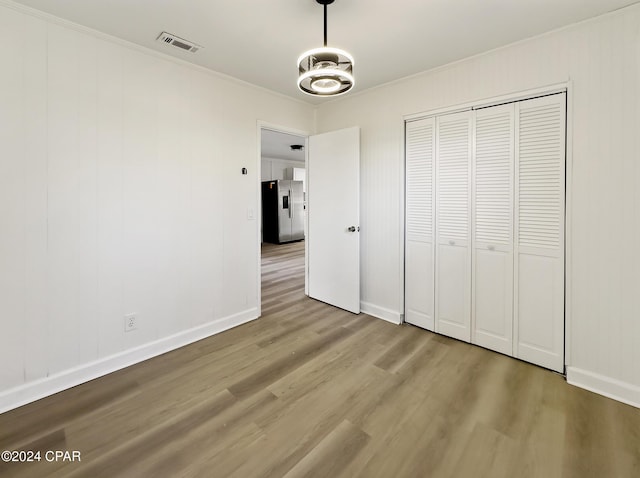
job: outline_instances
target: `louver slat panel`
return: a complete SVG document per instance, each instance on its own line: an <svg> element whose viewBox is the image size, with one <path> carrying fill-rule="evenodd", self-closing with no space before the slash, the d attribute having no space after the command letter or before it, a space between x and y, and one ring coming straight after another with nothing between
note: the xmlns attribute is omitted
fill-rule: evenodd
<svg viewBox="0 0 640 478"><path fill-rule="evenodd" d="M562 170L564 166L565 143L564 132L564 105L557 103L542 105L530 108L521 108L519 116L520 127L519 134L519 246L525 246L554 249L559 249L561 237L560 230L563 219L563 198L564 186Z"/></svg>
<svg viewBox="0 0 640 478"><path fill-rule="evenodd" d="M508 245L512 243L512 207L513 203L512 192L513 140L512 108L491 108L478 112L476 120L475 173L475 240L481 242Z"/></svg>
<svg viewBox="0 0 640 478"><path fill-rule="evenodd" d="M469 225L469 212L468 205L469 195L470 119L468 115L460 116L455 115L455 120L445 117L439 122L438 133L438 228L440 241L452 240L457 241L468 241Z"/></svg>
<svg viewBox="0 0 640 478"><path fill-rule="evenodd" d="M406 230L409 239L417 241L431 241L433 233L433 171L434 149L434 120L433 118L407 123L406 128Z"/></svg>

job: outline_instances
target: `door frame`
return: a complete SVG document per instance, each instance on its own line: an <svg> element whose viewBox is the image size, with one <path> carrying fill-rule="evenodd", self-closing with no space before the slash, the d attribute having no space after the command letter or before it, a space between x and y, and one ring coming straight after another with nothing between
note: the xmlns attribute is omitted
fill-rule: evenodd
<svg viewBox="0 0 640 478"><path fill-rule="evenodd" d="M572 256L570 244L572 243L572 222L573 212L572 189L573 165L573 87L571 79L565 82L548 85L543 87L519 91L460 104L411 114L402 115L402 136L401 146L403 170L402 202L403 208L401 216L401 232L402 236L401 245L402 252L401 277L401 310L402 322L406 322L404 315L405 310L406 254L406 179L407 173L405 151L405 126L406 122L439 115L499 105L505 103L514 102L557 93L566 93L566 128L565 151L565 233L564 256L565 260L564 271L565 280L564 285L565 294L564 335L564 374L572 363L571 347L572 301Z"/></svg>
<svg viewBox="0 0 640 478"><path fill-rule="evenodd" d="M256 172L257 170L255 189L256 187L256 200L257 208L255 214L256 222L255 231L257 243L257 261L256 265L257 275L257 309L258 317L262 316L262 304L261 291L262 287L261 270L261 261L262 257L261 250L261 220L257 215L262 213L262 197L261 192L262 172L261 168L262 164L262 130L267 130L304 137L305 173L305 181L308 185L308 138L311 133L301 130L277 124L262 120L257 120L257 149ZM307 220L305 216L305 223L304 227L305 235L305 295L308 295L308 253L306 237L308 233Z"/></svg>

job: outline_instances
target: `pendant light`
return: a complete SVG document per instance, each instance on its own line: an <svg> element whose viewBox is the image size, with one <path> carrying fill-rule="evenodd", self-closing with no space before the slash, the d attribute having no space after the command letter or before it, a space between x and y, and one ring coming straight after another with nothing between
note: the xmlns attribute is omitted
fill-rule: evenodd
<svg viewBox="0 0 640 478"><path fill-rule="evenodd" d="M335 0L315 0L324 7L324 47L310 50L302 54L298 59L299 78L297 83L300 90L307 94L315 96L335 96L343 94L350 90L354 85L354 79L352 71L354 61L352 56L347 52L336 48L327 47L327 6Z"/></svg>

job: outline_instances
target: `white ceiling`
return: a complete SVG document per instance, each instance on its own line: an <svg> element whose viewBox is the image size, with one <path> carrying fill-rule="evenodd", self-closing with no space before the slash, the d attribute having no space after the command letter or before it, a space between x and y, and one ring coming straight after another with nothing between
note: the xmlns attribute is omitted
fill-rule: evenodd
<svg viewBox="0 0 640 478"><path fill-rule="evenodd" d="M305 146L306 138L299 136L271 130L263 129L261 136L261 156L266 157L299 161L303 164L300 166L304 168L305 154L304 150L299 150L295 151L291 149L291 145L298 144Z"/></svg>
<svg viewBox="0 0 640 478"><path fill-rule="evenodd" d="M323 45L323 9L315 0L17 0L17 2L130 41L272 90L316 104L324 100L303 95L296 88L296 61L301 52ZM348 50L354 57L355 91L359 91L416 73L636 3L640 0L336 0L328 9L328 45ZM205 48L194 54L154 41L163 30L201 45Z"/></svg>

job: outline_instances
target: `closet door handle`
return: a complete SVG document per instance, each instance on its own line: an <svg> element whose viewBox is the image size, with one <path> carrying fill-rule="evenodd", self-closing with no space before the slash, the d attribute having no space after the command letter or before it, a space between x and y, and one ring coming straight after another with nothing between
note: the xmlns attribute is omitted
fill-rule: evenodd
<svg viewBox="0 0 640 478"><path fill-rule="evenodd" d="M454 246L456 244L454 240L450 240L448 241L449 245Z"/></svg>
<svg viewBox="0 0 640 478"><path fill-rule="evenodd" d="M488 245L487 248L488 250L493 251L495 250L495 246L491 245Z"/></svg>

